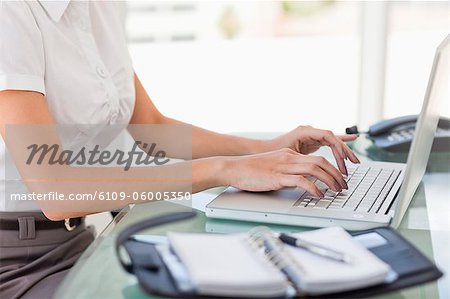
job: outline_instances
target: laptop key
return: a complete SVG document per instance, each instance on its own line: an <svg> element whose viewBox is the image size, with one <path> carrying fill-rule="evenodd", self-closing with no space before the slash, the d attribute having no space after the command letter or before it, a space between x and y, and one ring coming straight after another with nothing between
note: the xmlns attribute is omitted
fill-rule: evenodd
<svg viewBox="0 0 450 299"><path fill-rule="evenodd" d="M306 179L312 182L314 182L318 179L312 176L307 176Z"/></svg>
<svg viewBox="0 0 450 299"><path fill-rule="evenodd" d="M319 200L318 198L314 198L308 203L307 207L309 208L314 207Z"/></svg>
<svg viewBox="0 0 450 299"><path fill-rule="evenodd" d="M376 200L374 204L369 210L370 212L374 211L372 212L378 213L388 194L398 177L400 173L401 172L395 171L393 171L388 181L379 195Z"/></svg>
<svg viewBox="0 0 450 299"><path fill-rule="evenodd" d="M314 207L315 208L320 208L325 209L330 205L331 201L332 200L325 200L321 199L323 200L318 201Z"/></svg>
<svg viewBox="0 0 450 299"><path fill-rule="evenodd" d="M329 190L326 191L324 195L326 197L334 197L332 198L337 197L335 196L339 193L333 191L329 189Z"/></svg>
<svg viewBox="0 0 450 299"><path fill-rule="evenodd" d="M351 198L346 202L344 207L347 209L351 209L352 210L359 204L360 200L361 199Z"/></svg>
<svg viewBox="0 0 450 299"><path fill-rule="evenodd" d="M367 212L371 205L371 203L367 202L360 204L356 209L356 211L362 211Z"/></svg>
<svg viewBox="0 0 450 299"><path fill-rule="evenodd" d="M315 184L319 190L320 189L321 191L325 191L329 189L329 187L324 183L318 180L317 180Z"/></svg>
<svg viewBox="0 0 450 299"><path fill-rule="evenodd" d="M338 210L342 209L342 206L338 205L334 205L332 204L326 209L340 209Z"/></svg>

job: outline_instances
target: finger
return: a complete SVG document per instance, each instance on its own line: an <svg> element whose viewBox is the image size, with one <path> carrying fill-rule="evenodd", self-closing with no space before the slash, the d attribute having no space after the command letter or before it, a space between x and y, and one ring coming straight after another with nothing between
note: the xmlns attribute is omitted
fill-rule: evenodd
<svg viewBox="0 0 450 299"><path fill-rule="evenodd" d="M347 157L347 153L345 152L344 147L346 146L342 141L342 140L335 136L332 132L328 131L325 131L323 137L324 140L327 144L332 150L333 155L335 159L339 169L343 174L348 175L348 172L345 163L345 158Z"/></svg>
<svg viewBox="0 0 450 299"><path fill-rule="evenodd" d="M339 170L342 174L348 175L347 169L345 163L346 154L342 148L342 147L338 141L334 140L332 141L327 141L328 145L332 151L332 153L334 157Z"/></svg>
<svg viewBox="0 0 450 299"><path fill-rule="evenodd" d="M345 151L342 155L341 152L335 145L330 145L330 147L332 151L334 157L340 172L343 174L348 175L348 172L345 163L346 153L345 155Z"/></svg>
<svg viewBox="0 0 450 299"><path fill-rule="evenodd" d="M351 161L354 163L360 163L359 159L357 157L351 149L344 143L344 150L346 153L346 155L349 159ZM344 142L352 141L359 137L359 135L355 134L350 134L348 135L342 135L338 136L341 141Z"/></svg>
<svg viewBox="0 0 450 299"><path fill-rule="evenodd" d="M341 182L337 181L333 176L329 174L325 171L319 166L314 164L303 164L308 168L307 170L309 175L311 175L315 177L324 183L334 191L337 192L341 192L344 187Z"/></svg>
<svg viewBox="0 0 450 299"><path fill-rule="evenodd" d="M343 150L344 150L347 159L348 158L351 162L356 163L360 163L359 159L357 157L351 149L342 141L341 140Z"/></svg>
<svg viewBox="0 0 450 299"><path fill-rule="evenodd" d="M342 135L336 136L340 139L345 142L353 141L357 139L360 136L356 134L348 134L346 135Z"/></svg>
<svg viewBox="0 0 450 299"><path fill-rule="evenodd" d="M349 147L345 145L344 147L344 151L345 150L350 161L354 163L361 163L359 159L358 159L356 155Z"/></svg>
<svg viewBox="0 0 450 299"><path fill-rule="evenodd" d="M342 141L342 140L335 135L330 131L326 130L315 129L310 131L309 133L312 139L318 140L323 144L329 146L331 149L337 165L339 170L342 174L349 175L345 164L345 159L347 155L343 148L345 144Z"/></svg>
<svg viewBox="0 0 450 299"><path fill-rule="evenodd" d="M306 190L309 193L317 197L322 198L324 197L324 194L320 191L316 185L300 175L284 175L281 180L282 180L281 183L287 187L299 187Z"/></svg>
<svg viewBox="0 0 450 299"><path fill-rule="evenodd" d="M346 189L348 188L347 184L344 179L342 173L333 165L327 160L323 157L314 156L310 156L309 159L311 159L315 164L319 165L322 169L323 170L333 177L340 187Z"/></svg>
<svg viewBox="0 0 450 299"><path fill-rule="evenodd" d="M322 145L333 146L339 145L341 140L329 130L324 130L316 129L310 133L312 138L318 140ZM344 159L345 155L343 151L339 149L338 154Z"/></svg>
<svg viewBox="0 0 450 299"><path fill-rule="evenodd" d="M343 187L341 182L337 181L333 176L329 174L325 171L318 165L314 163L304 163L300 164L288 164L279 169L284 173L294 175L305 175L312 176L318 179L323 182L334 191L338 192L342 191ZM339 172L336 170L337 174Z"/></svg>

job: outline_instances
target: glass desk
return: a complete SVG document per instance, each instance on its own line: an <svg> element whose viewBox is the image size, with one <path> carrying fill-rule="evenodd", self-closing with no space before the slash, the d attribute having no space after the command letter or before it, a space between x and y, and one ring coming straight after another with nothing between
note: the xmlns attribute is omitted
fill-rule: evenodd
<svg viewBox="0 0 450 299"><path fill-rule="evenodd" d="M190 208L171 202L153 202L124 208L83 254L57 290L55 298L150 298L140 290L134 277L126 273L121 267L115 254L114 245L115 239L118 233L127 226L138 221L170 212L183 211ZM432 170L427 172L415 194L410 207L407 212L398 231L403 236L418 248L427 256L437 264L445 276L438 281L381 296L375 298L427 298L450 298L450 279L447 274L450 270L450 165L446 159L447 166L443 171L441 166L438 171L433 170L433 165L429 165ZM165 235L167 231L226 233L248 231L250 228L261 224L245 222L208 219L200 210L195 218L182 222L165 225L142 233L153 235ZM310 228L290 226L264 224L278 231L302 231ZM222 188L217 188L203 192L203 195L219 194ZM330 155L325 149L321 154Z"/></svg>

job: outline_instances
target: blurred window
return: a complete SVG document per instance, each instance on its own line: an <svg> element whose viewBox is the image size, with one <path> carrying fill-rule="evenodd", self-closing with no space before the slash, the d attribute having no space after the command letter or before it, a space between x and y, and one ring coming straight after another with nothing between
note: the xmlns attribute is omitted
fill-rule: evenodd
<svg viewBox="0 0 450 299"><path fill-rule="evenodd" d="M301 123L332 129L338 132L357 121L360 53L360 22L362 1L129 1L126 23L130 48L136 70L153 100L163 113L197 125L224 132L237 131L282 131L291 129ZM425 89L435 47L449 28L448 2L431 2L400 1L390 2L385 101L385 118L410 113L418 113Z"/></svg>
<svg viewBox="0 0 450 299"><path fill-rule="evenodd" d="M395 1L390 4L389 30L387 60L386 85L384 115L388 118L408 114L419 114L425 92L436 48L450 31L450 14L448 1ZM443 115L450 116L448 103L450 99L442 99L443 106L441 110Z"/></svg>

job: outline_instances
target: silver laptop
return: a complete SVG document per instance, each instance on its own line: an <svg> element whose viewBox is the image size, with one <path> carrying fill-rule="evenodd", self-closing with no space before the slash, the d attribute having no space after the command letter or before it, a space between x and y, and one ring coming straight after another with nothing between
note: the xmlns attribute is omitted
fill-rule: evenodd
<svg viewBox="0 0 450 299"><path fill-rule="evenodd" d="M357 230L390 225L398 227L423 176L424 175L439 117L438 100L448 99L448 71L450 34L437 48L421 112L417 124L414 138L411 146L406 164L385 162L364 162L359 165L348 165L349 174L347 178L348 189L338 193L331 191L325 184L318 180L310 178L325 194L325 198L316 198L301 188L288 188L277 191L265 192L247 192L229 187L206 207L206 217L295 225L319 227L338 225L350 230Z"/></svg>

